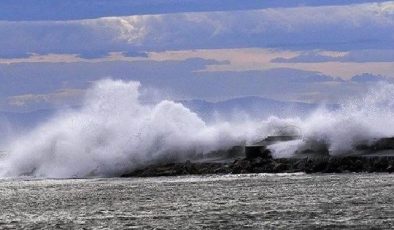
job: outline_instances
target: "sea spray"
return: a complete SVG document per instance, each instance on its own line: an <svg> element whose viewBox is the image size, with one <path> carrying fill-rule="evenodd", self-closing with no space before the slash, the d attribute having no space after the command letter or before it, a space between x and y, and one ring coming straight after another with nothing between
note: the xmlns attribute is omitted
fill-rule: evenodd
<svg viewBox="0 0 394 230"><path fill-rule="evenodd" d="M11 177L25 175L41 177L59 177L117 176L146 165L166 161L177 161L200 157L212 151L229 148L241 144L251 144L270 135L284 135L283 131L293 126L302 138L298 140L274 144L269 147L275 157L290 157L311 140L325 143L331 155L338 155L351 151L355 144L371 141L375 138L394 136L394 85L385 84L375 88L363 97L350 99L334 111L322 107L306 118L289 118L285 119L273 117L263 120L245 120L238 122L218 121L207 123L196 114L179 103L167 100L163 100L156 103L147 104L140 101L140 84L136 82L128 82L109 80L102 80L95 83L87 91L83 105L78 109L62 111L51 119L25 134L12 139L6 144L7 156L0 160L0 177Z"/></svg>
<svg viewBox="0 0 394 230"><path fill-rule="evenodd" d="M334 111L320 110L313 114L303 122L302 129L307 137L324 139L330 145L330 153L337 154L350 150L355 145L361 142L371 141L375 138L389 137L394 136L394 85L390 84L381 83L369 90L364 96L356 98L351 98L345 101L338 110Z"/></svg>
<svg viewBox="0 0 394 230"><path fill-rule="evenodd" d="M98 176L114 176L150 163L167 160L185 159L204 154L217 149L225 149L238 144L258 139L264 131L249 122L238 124L224 122L208 125L194 113L180 104L168 100L164 100L156 104L142 104L139 100L140 83L109 80L102 80L97 82L87 91L84 103L81 108L60 113L47 122L41 125L30 132L11 141L6 148L9 155L1 163L1 176L14 176L27 175L43 177L75 177Z"/></svg>
<svg viewBox="0 0 394 230"><path fill-rule="evenodd" d="M289 142L278 143L270 147L276 157L287 157L292 155L298 150L303 148L312 141L322 143L327 146L330 155L340 155L353 153L356 145L363 144L370 144L380 138L394 136L394 85L385 82L374 85L366 94L360 97L349 98L339 105L339 109L331 110L321 107L312 113L312 114L296 124L302 132L303 139Z"/></svg>

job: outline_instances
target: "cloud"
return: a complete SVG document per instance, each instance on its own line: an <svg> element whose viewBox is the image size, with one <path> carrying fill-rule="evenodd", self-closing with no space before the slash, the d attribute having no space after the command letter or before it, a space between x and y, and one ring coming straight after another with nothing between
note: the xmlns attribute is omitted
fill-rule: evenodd
<svg viewBox="0 0 394 230"><path fill-rule="evenodd" d="M22 21L18 22L0 21L0 45L1 49L0 58L18 57L31 54L71 54L89 58L102 57L112 52L141 53L170 50L256 47L306 51L315 49L326 50L394 49L394 10L392 1L379 4L375 3L340 6L301 7L291 8L273 8L257 10L214 12L185 13L154 15L145 15L121 17L111 17L85 20L63 21Z"/></svg>
<svg viewBox="0 0 394 230"><path fill-rule="evenodd" d="M272 59L272 63L309 63L332 62L352 62L356 63L379 62L394 62L394 50L390 50L376 49L374 50L369 49L365 50L354 50L346 52L341 55L332 56L324 54L324 52L316 51L308 51L294 57L286 58L280 57Z"/></svg>
<svg viewBox="0 0 394 230"><path fill-rule="evenodd" d="M394 77L394 67L393 62L386 61L382 62L370 61L372 62L341 62L337 61L319 62L315 62L315 56L320 55L333 60L342 57L353 51L313 51L309 52L272 49L250 48L244 49L215 49L193 50L170 51L149 53L149 58L153 60L182 60L193 57L207 58L222 61L228 61L228 64L214 65L208 65L205 71L245 71L254 70L263 71L271 69L290 68L313 72L318 72L326 75L333 76L344 79L349 79L355 75L361 74L366 72L389 77ZM303 55L303 60L298 61L278 62L271 61L279 58L288 60ZM374 52L379 55L378 51Z"/></svg>
<svg viewBox="0 0 394 230"><path fill-rule="evenodd" d="M181 84L188 85L188 81L193 73L204 69L210 65L219 65L225 62L199 58L190 58L182 61L149 61L151 60L128 62L130 61L114 61L92 62L66 62L50 63L38 62L33 64L29 63L0 64L0 97L6 97L24 94L46 94L60 89L75 88L86 88L91 82L99 79L111 77L123 79L132 79L143 82L148 85L159 85L159 88L175 86Z"/></svg>
<svg viewBox="0 0 394 230"><path fill-rule="evenodd" d="M284 0L250 0L246 1L232 0L150 0L147 2L144 0L119 0L115 1L97 0L80 0L54 1L37 0L33 2L20 0L2 0L0 4L0 20L17 21L37 20L41 21L46 20L67 20L90 19L102 17L119 16L157 14L163 14L185 12L221 11L238 10L245 10L284 7L313 6L336 5L344 5L357 3L374 2L383 2L379 0L349 0L345 1L337 0L294 0L290 1Z"/></svg>
<svg viewBox="0 0 394 230"><path fill-rule="evenodd" d="M8 101L9 105L18 107L25 106L29 104L46 104L59 105L69 103L73 100L82 96L84 91L83 90L75 89L63 89L57 91L53 93L45 94L27 94L8 97Z"/></svg>
<svg viewBox="0 0 394 230"><path fill-rule="evenodd" d="M295 57L287 58L280 57L272 59L271 63L272 62L275 63L313 63L326 62L330 62L338 60L338 58L336 57L328 56L324 55L314 52L308 52L304 53Z"/></svg>

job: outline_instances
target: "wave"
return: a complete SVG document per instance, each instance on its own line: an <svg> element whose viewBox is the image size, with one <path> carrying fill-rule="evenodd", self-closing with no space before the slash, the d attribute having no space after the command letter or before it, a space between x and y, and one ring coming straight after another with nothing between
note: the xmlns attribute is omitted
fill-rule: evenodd
<svg viewBox="0 0 394 230"><path fill-rule="evenodd" d="M6 143L7 155L0 159L0 177L14 177L27 175L37 177L67 178L72 177L107 176L116 176L149 164L165 161L177 161L202 157L213 151L231 148L236 145L251 144L267 136L276 134L287 127L298 127L303 137L299 140L275 144L271 148L275 157L291 156L307 140L313 139L327 143L330 154L337 155L352 147L355 143L375 138L394 135L394 85L381 85L361 98L348 100L338 109L334 111L322 107L306 118L292 117L286 119L274 117L262 120L219 121L207 123L195 113L179 103L167 100L149 104L141 102L141 83L107 79L96 82L87 91L83 104L80 108L59 112L54 117L26 133L13 138Z"/></svg>

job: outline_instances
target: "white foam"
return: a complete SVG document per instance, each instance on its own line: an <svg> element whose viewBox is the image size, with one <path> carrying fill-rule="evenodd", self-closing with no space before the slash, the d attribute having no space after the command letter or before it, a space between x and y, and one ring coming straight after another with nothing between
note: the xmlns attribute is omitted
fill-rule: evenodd
<svg viewBox="0 0 394 230"><path fill-rule="evenodd" d="M329 111L323 108L318 110L306 119L296 118L281 119L274 117L261 121L249 121L235 122L217 121L209 125L195 113L186 108L181 104L166 100L153 104L144 104L139 101L139 83L108 80L97 81L88 91L83 106L76 110L63 111L45 123L25 134L12 139L6 144L7 156L0 160L0 177L12 177L25 175L54 178L119 175L129 170L165 159L185 159L215 150L228 148L241 143L250 143L273 134L284 127L293 126L298 127L305 139L321 139L328 143L331 154L339 154L352 146L354 142L375 137L394 136L394 85L382 85L364 97L357 100L350 100L336 111ZM290 156L303 141L276 144L273 148L275 157Z"/></svg>
<svg viewBox="0 0 394 230"><path fill-rule="evenodd" d="M31 175L41 177L67 177L104 176L117 175L142 165L167 158L187 158L197 154L204 154L213 150L226 148L239 143L256 138L258 129L253 125L246 122L242 124L230 124L225 122L208 125L194 113L180 104L171 101L165 100L153 105L147 105L139 102L139 83L108 80L97 81L88 92L83 107L77 110L64 111L25 135L20 136L9 142L7 146L8 156L1 161L1 176L10 176Z"/></svg>

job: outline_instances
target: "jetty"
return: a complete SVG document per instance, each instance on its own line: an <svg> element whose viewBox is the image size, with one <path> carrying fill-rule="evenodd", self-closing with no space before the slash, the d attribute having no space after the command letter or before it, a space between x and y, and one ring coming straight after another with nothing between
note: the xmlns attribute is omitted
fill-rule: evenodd
<svg viewBox="0 0 394 230"><path fill-rule="evenodd" d="M283 158L274 158L269 146L275 144L282 142L292 141L301 139L303 137L296 135L279 135L277 136L269 136L251 145L235 146L227 150L217 151L210 155L217 157L194 160L187 160L183 162L167 162L154 164L123 174L122 177L139 177L162 176L214 174L262 173L294 173L298 172L313 173L337 173L386 172L390 173L394 172L394 137L378 138L372 140L356 143L349 151L334 155L331 155L327 144L322 141L316 140L303 140L303 144L294 153L291 157Z"/></svg>

